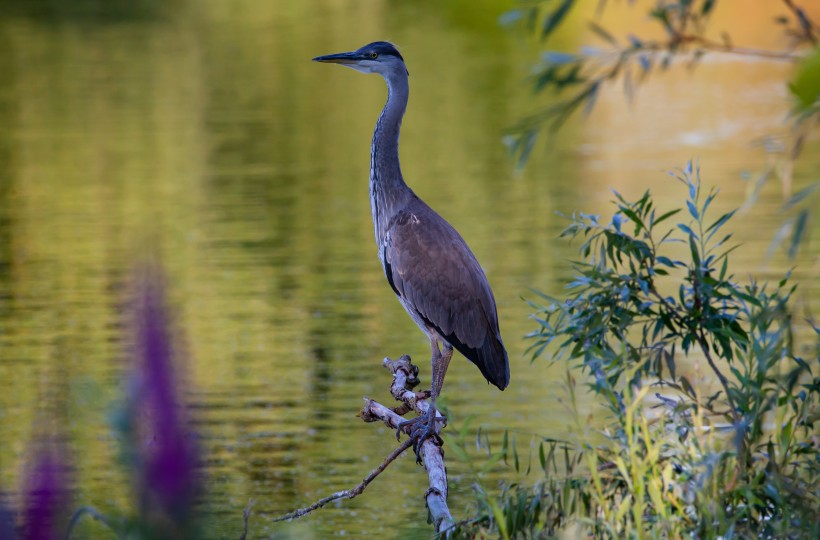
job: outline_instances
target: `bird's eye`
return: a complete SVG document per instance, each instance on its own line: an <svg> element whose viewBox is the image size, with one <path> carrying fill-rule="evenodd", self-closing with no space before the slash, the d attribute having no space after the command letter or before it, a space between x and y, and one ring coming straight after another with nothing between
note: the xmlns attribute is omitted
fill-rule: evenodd
<svg viewBox="0 0 820 540"><path fill-rule="evenodd" d="M376 59L378 57L378 53L376 52L370 52L368 56L372 59Z"/></svg>

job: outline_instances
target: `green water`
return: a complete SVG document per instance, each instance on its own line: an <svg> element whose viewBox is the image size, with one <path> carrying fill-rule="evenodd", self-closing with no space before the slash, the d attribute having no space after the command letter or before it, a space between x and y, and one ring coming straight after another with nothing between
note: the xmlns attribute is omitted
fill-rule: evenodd
<svg viewBox="0 0 820 540"><path fill-rule="evenodd" d="M606 212L613 188L633 197L649 187L669 206L684 196L664 172L698 157L707 184L721 184L723 209L740 205L747 187L741 173L765 166L767 158L751 141L782 127L788 101L782 82L789 67L765 63L705 63L695 78L684 72L648 85L631 109L616 87L589 118L578 119L539 146L527 170L516 175L500 141L503 130L536 106L525 81L535 48L496 24L505 2L189 1L130 3L81 2L68 11L58 2L0 2L0 332L0 488L16 490L31 439L59 432L70 440L78 506L88 504L107 512L129 508L127 474L115 466L117 445L106 415L121 394L124 361L122 309L130 270L145 254L158 252L167 271L170 297L185 354L191 408L206 451L208 538L238 538L244 505L253 498L252 537L428 537L423 497L427 478L408 455L398 461L358 499L327 508L296 523L270 525L269 518L359 482L395 445L389 430L356 419L364 395L389 403L389 374L379 367L382 357L410 353L429 378L428 344L392 295L376 258L367 191L371 132L386 95L381 79L309 61L313 56L353 49L371 40L390 39L401 47L411 72L411 99L402 133L402 165L412 188L459 229L481 261L494 288L512 372L511 386L501 394L460 356L451 364L444 390L454 428L470 415L500 443L500 430L513 427L525 447L531 433L561 438L571 418L560 399L563 369L526 358L530 286L560 294L574 250L556 236L566 222L555 212ZM738 269L776 277L790 264L763 256L779 221L780 189L771 183L758 206L738 219ZM451 508L457 517L465 516L473 480L464 465L450 458ZM817 178L820 165L817 141L809 141L795 178ZM806 297L817 304L816 273L809 258L796 275L807 276ZM79 537L105 537L98 523L81 526ZM502 469L483 478L489 490L511 473ZM568 31L563 42L571 47L578 36ZM596 410L589 402L579 404L583 415ZM696 91L713 99L685 99Z"/></svg>

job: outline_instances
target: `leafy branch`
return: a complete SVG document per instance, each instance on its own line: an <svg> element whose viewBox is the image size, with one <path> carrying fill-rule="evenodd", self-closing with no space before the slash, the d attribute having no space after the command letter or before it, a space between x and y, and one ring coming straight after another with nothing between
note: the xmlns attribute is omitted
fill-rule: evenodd
<svg viewBox="0 0 820 540"><path fill-rule="evenodd" d="M697 406L713 414L722 413L738 433L738 455L747 457L745 430L757 420L746 416L750 387L744 383L757 369L752 366L742 375L735 365L747 363L760 354L749 332L757 328L754 322L770 311L777 312L793 291L784 279L773 296L754 283L740 286L728 269L731 233L723 231L735 210L713 218L711 210L718 190L703 191L699 169L691 163L672 175L687 188L686 208L660 213L656 209L648 191L634 203L615 193L617 210L608 224L602 223L599 216L577 213L561 236L584 239L578 250L584 260L574 263L577 275L568 287L573 296L563 301L538 293L548 304L544 307L532 303L539 310L533 317L539 328L528 336L534 340L530 350L535 358L543 354L550 345L558 345L557 359L566 356L592 375L591 389L604 396L615 414L624 414L623 385L640 387L647 376L658 384L680 392ZM676 353L679 347L687 356L697 349L719 382L721 390L703 400L686 377L677 374ZM664 229L664 223L679 214L688 218ZM791 324L781 316L782 331L790 335ZM686 251L689 260L679 259L681 249Z"/></svg>
<svg viewBox="0 0 820 540"><path fill-rule="evenodd" d="M648 15L663 31L663 39L651 39L633 35L620 39L600 24L590 20L589 28L606 48L584 47L578 54L552 51L544 52L531 77L535 92L550 90L560 94L567 91L571 94L557 103L529 116L510 129L504 140L520 167L527 161L541 128L546 125L552 130L559 129L576 110L591 111L601 90L607 85L622 81L626 97L631 100L636 86L644 81L656 69L667 70L676 58L684 58L691 69L708 53L717 52L797 63L805 57L804 50L817 46L820 28L793 0L783 0L786 13L773 21L782 31L787 43L781 51L737 46L729 34L723 33L719 42L704 35L710 18L718 4L718 0L667 0L655 2ZM509 11L502 18L502 23L519 26L543 40L548 38L561 26L579 0L540 0ZM813 116L818 112L812 105L816 98L813 93L801 107L801 119ZM607 1L601 0L599 13L604 11ZM792 90L799 98L802 91Z"/></svg>
<svg viewBox="0 0 820 540"><path fill-rule="evenodd" d="M529 455L522 456L516 448L516 434L505 433L500 451L491 453L488 438L477 437L477 446L487 448L488 465L503 463L529 475L535 453L543 475L532 487L512 482L493 497L476 482L477 515L458 524L454 537L552 538L561 537L630 538L722 538L731 537L814 538L820 533L820 463L815 424L820 420L820 328L809 317L804 327L789 308L796 288L786 277L776 284L738 283L731 272L732 235L726 231L735 211L713 215L718 191L704 189L698 168L691 163L671 174L686 190L684 205L669 211L658 210L649 192L633 202L615 193L615 213L608 223L596 215L576 213L562 235L580 242L574 277L563 300L542 293L531 303L536 329L530 334L532 358L566 359L569 414L575 418L568 441L532 436ZM575 371L612 414L596 423L595 437L576 407ZM720 388L712 394L687 379L692 363L679 370L682 355L705 359ZM458 459L469 460L465 450Z"/></svg>

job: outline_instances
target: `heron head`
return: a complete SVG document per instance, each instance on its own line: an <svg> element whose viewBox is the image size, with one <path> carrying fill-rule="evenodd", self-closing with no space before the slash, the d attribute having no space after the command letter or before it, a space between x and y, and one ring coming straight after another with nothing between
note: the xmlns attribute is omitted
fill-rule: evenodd
<svg viewBox="0 0 820 540"><path fill-rule="evenodd" d="M385 76L392 72L402 72L408 74L403 58L396 47L388 42L381 41L368 44L354 51L321 56L312 59L317 62L336 63L355 69L364 73L378 73Z"/></svg>

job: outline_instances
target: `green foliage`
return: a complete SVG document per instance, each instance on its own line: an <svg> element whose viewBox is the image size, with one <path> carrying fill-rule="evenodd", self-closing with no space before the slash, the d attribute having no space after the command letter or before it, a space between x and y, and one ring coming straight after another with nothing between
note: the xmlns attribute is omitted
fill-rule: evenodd
<svg viewBox="0 0 820 540"><path fill-rule="evenodd" d="M719 0L672 0L652 3L646 17L662 30L663 38L657 39L633 35L619 37L597 22L589 21L589 29L599 42L596 46L585 44L578 53L546 50L533 70L532 84L536 93L551 91L559 96L557 101L519 121L502 139L520 170L526 164L544 127L555 131L577 111L591 112L600 93L616 83L621 84L628 100L633 98L634 88L642 83L655 71L668 69L676 59L685 61L691 69L708 53L717 52L791 62L796 65L795 76L786 83L794 99L791 134L786 145L768 143L763 145L767 152L777 155L758 176L744 207L752 206L761 188L772 177L779 176L786 200L782 210L783 220L774 235L771 251L782 245L793 259L808 237L813 210L817 205L817 179L793 195L791 191L794 163L801 154L805 141L820 120L820 28L795 1L783 0L784 14L773 21L773 30L790 37L781 50L766 50L735 46L731 36L724 33L719 42L708 38L705 32L711 16L719 5ZM524 31L546 41L579 2L575 0L539 0L534 2L522 2L522 6L505 14L501 23L520 26ZM597 12L602 20L607 2L603 0Z"/></svg>
<svg viewBox="0 0 820 540"><path fill-rule="evenodd" d="M793 80L789 85L789 89L796 98L798 111L802 113L810 112L820 106L820 48L816 48L812 53L802 60Z"/></svg>
<svg viewBox="0 0 820 540"><path fill-rule="evenodd" d="M718 0L672 0L652 3L646 16L662 30L663 39L652 39L631 34L621 39L597 22L589 21L589 29L601 41L601 46L585 45L578 54L545 50L531 77L536 92L551 90L559 94L570 93L556 104L533 114L512 128L504 140L512 154L516 156L519 168L526 162L539 132L544 125L556 130L577 110L591 111L602 88L613 83L622 83L627 98L632 99L635 87L641 83L655 70L667 70L675 59L684 59L691 69L710 51L797 62L803 58L795 49L810 48L814 50L790 86L804 118L812 116L816 118L817 82L811 59L816 56L820 29L800 6L790 1L784 3L785 15L776 19L772 24L791 38L782 50L753 49L735 46L730 35L724 33L720 41L709 40L705 32L711 16L719 4ZM579 0L539 0L535 2L521 2L522 6L507 13L502 17L502 24L519 26L525 32L546 41L560 26L574 7L579 4ZM604 12L606 0L599 3L599 14Z"/></svg>
<svg viewBox="0 0 820 540"><path fill-rule="evenodd" d="M632 202L615 193L615 213L609 224L594 215L575 214L563 235L581 240L579 261L565 301L541 295L545 305L533 303L537 330L531 334L533 359L549 354L568 361L569 404L575 404L575 372L581 372L590 389L611 413L601 433L605 441L591 438L579 419L574 430L578 441L535 440L535 447L543 477L533 486L507 485L496 498L479 489L476 517L460 525L460 537L549 538L562 535L603 538L729 538L740 537L815 538L820 536L820 458L815 426L820 417L820 330L812 324L800 326L789 307L796 290L786 277L774 286L737 283L730 269L731 235L724 231L735 212L714 216L711 208L718 192L703 190L697 168L690 164L674 175L688 193L683 207L666 213L657 209L649 193ZM711 395L690 379L693 367L704 361L720 388ZM499 457L519 470L524 468L514 443L506 434ZM683 355L689 359L686 366L678 365Z"/></svg>

